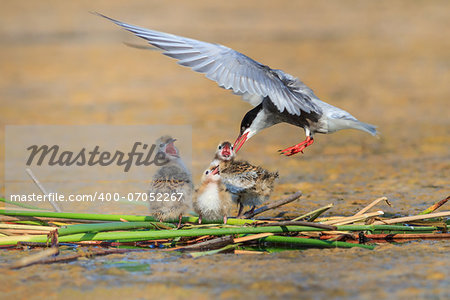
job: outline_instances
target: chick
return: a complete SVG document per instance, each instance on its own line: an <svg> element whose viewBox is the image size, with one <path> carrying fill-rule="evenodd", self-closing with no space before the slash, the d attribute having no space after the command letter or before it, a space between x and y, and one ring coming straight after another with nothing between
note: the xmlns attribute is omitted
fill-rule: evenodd
<svg viewBox="0 0 450 300"><path fill-rule="evenodd" d="M168 162L160 167L153 177L149 193L149 199L150 211L153 216L161 221L168 220L179 219L178 227L180 227L182 215L192 209L192 200L193 186L191 173L187 168L179 155L179 151L174 145L175 139L169 136L163 136L155 142L158 149L158 155L164 155Z"/></svg>
<svg viewBox="0 0 450 300"><path fill-rule="evenodd" d="M234 159L235 155L230 142L223 142L218 147L212 165L216 164L220 173L222 181L226 188L232 195L232 200L239 205L238 218L242 215L243 206L250 206L251 208L249 212L253 212L256 206L259 205L268 200L273 190L275 178L278 178L278 172L270 172L263 168L258 166L255 166L245 161L238 161Z"/></svg>
<svg viewBox="0 0 450 300"><path fill-rule="evenodd" d="M213 160L210 165L211 166L218 166L221 161L233 161L235 157L235 152L233 151L233 147L231 143L226 141L227 142L221 142L218 146Z"/></svg>
<svg viewBox="0 0 450 300"><path fill-rule="evenodd" d="M196 192L196 196L193 201L193 207L195 211L199 216L199 225L202 221L202 218L213 221L223 218L223 223L226 224L228 215L230 212L232 204L230 194L225 191L225 188L221 182L221 178L215 167L206 170L203 174L200 187Z"/></svg>

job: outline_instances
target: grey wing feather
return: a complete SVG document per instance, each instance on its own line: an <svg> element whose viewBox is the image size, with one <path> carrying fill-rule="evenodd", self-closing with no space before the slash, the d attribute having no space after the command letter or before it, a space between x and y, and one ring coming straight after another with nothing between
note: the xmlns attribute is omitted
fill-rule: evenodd
<svg viewBox="0 0 450 300"><path fill-rule="evenodd" d="M247 188L240 187L233 184L229 182L224 181L224 185L225 185L227 191L233 194L239 194L245 191L246 189Z"/></svg>
<svg viewBox="0 0 450 300"><path fill-rule="evenodd" d="M307 113L314 112L320 112L320 108L311 101L315 96L309 88L303 89L304 84L290 75L278 70L274 70L230 48L217 44L213 44L183 37L138 27L98 14L98 15L108 19L127 30L146 40L152 45L163 50L163 54L179 60L178 64L191 68L195 71L206 74L206 77L217 82L222 88L231 89L235 93L243 96L244 100L256 106L267 96L282 113L285 109L291 114L300 115L302 110ZM303 85L301 89L298 85Z"/></svg>
<svg viewBox="0 0 450 300"><path fill-rule="evenodd" d="M238 174L234 174L230 176L229 175L225 173L221 173L221 177L222 181L226 186L228 190L232 193L238 193L242 192L251 188L255 185L258 174L253 171L249 171L251 172L245 172Z"/></svg>

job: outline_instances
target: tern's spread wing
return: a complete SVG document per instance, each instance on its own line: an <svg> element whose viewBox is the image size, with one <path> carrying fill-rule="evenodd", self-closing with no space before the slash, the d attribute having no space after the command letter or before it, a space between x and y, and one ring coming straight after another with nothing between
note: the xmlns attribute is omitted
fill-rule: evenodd
<svg viewBox="0 0 450 300"><path fill-rule="evenodd" d="M99 14L138 36L146 40L152 45L163 50L163 54L179 60L178 64L189 67L198 72L205 73L206 77L217 82L221 87L232 90L237 94L242 95L244 99L256 107L267 95L281 113L285 110L293 115L300 115L302 110L307 113L314 112L320 112L320 108L315 105L311 100L316 95L302 83L291 76L279 70L274 70L230 48L217 44L213 44L170 34L147 29L124 23Z"/></svg>

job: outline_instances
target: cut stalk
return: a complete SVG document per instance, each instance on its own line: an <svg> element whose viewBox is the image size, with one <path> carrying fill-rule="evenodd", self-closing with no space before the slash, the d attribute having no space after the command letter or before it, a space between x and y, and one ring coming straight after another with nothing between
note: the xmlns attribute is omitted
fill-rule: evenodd
<svg viewBox="0 0 450 300"><path fill-rule="evenodd" d="M241 250L235 249L234 252L234 254L243 255L241 254L246 255L258 255L265 254L265 252L261 251L257 251Z"/></svg>
<svg viewBox="0 0 450 300"><path fill-rule="evenodd" d="M193 258L195 258L210 255L216 254L222 252L233 249L234 249L240 244L230 244L232 245L228 245L219 249L207 251L201 252L195 252L188 254Z"/></svg>
<svg viewBox="0 0 450 300"><path fill-rule="evenodd" d="M30 211L10 210L0 209L0 215L10 216L25 217L33 217L50 218L57 219L78 220L109 221L121 221L121 219L125 220L129 222L156 222L160 221L150 216L136 215L125 215L103 214L75 213L61 212L63 213L53 212ZM254 220L248 220L240 219L228 218L227 225L242 225L254 222ZM182 220L183 223L189 222L190 223L198 223L198 217L183 217ZM174 220L169 220L165 222L178 223L178 219ZM206 220L204 223L208 223ZM213 223L218 223L216 222L210 222Z"/></svg>
<svg viewBox="0 0 450 300"><path fill-rule="evenodd" d="M148 229L157 229L160 223L156 222L112 222L110 223L88 224L69 225L65 226L58 229L59 236L63 236L72 234L92 232L113 231L118 230L141 229L139 228Z"/></svg>
<svg viewBox="0 0 450 300"><path fill-rule="evenodd" d="M103 232L93 233L82 233L60 236L59 239L60 242L74 242L96 240L103 240L126 241L128 242L161 239L183 237L190 237L208 235L214 235L219 236L224 235L247 234L268 233L266 232L281 233L305 231L319 231L322 229L304 226L268 226L266 227L243 227L223 228L201 229L177 230L140 231ZM47 241L47 236L21 236L15 237L0 238L0 245L13 245L20 241L37 242L43 242Z"/></svg>
<svg viewBox="0 0 450 300"><path fill-rule="evenodd" d="M17 269L31 265L37 263L42 260L58 253L59 252L58 248L50 248L38 252L38 253L33 254L23 258L9 267L12 269Z"/></svg>
<svg viewBox="0 0 450 300"><path fill-rule="evenodd" d="M26 171L33 181L38 187L44 195L48 196L48 194L44 187L43 186L39 181L37 178L29 168L26 168ZM55 210L57 212L61 212L61 210L57 203L53 201L49 201L52 206Z"/></svg>
<svg viewBox="0 0 450 300"><path fill-rule="evenodd" d="M322 222L322 224L331 225L343 225L367 219L367 218L377 216L382 215L385 213L382 211L376 211L378 212L367 213L356 216L347 217L343 217L339 219Z"/></svg>
<svg viewBox="0 0 450 300"><path fill-rule="evenodd" d="M447 202L450 198L450 196L447 196L447 197L439 201L428 208L419 214L420 215L427 214L431 213L440 207Z"/></svg>
<svg viewBox="0 0 450 300"><path fill-rule="evenodd" d="M28 209L41 210L45 210L45 209L37 207L32 205L26 204L19 202L7 200L3 198L0 198L0 202L5 202L3 203L13 205L15 206Z"/></svg>
<svg viewBox="0 0 450 300"><path fill-rule="evenodd" d="M271 236L274 234L272 233L259 233L261 234L248 235L236 238L232 241L235 243L240 243L249 241L262 238L264 237Z"/></svg>
<svg viewBox="0 0 450 300"><path fill-rule="evenodd" d="M182 237L190 237L208 235L219 236L224 235L247 234L268 233L266 232L278 233L282 233L304 231L316 231L321 229L304 226L269 226L265 227L243 227L225 228L203 229L177 230L142 231L114 232L105 232L69 235L60 237L60 242L66 242L82 240L120 240L124 239L129 240L147 240L171 238Z"/></svg>
<svg viewBox="0 0 450 300"><path fill-rule="evenodd" d="M95 249L84 252L73 253L68 255L55 257L44 257L40 259L32 261L32 262L25 265L11 266L15 269L20 268L34 264L50 264L55 263L68 262L76 260L81 257L87 257L100 256L112 254L121 254L134 251L136 250L132 249L118 249L112 248L114 249ZM51 249L57 249L55 248L51 248L43 251L49 251L49 254Z"/></svg>
<svg viewBox="0 0 450 300"><path fill-rule="evenodd" d="M450 233L433 233L413 234L410 233L406 234L368 234L364 236L371 239L384 239L388 240L393 239L450 239Z"/></svg>
<svg viewBox="0 0 450 300"><path fill-rule="evenodd" d="M254 224L257 226L306 226L313 227L325 230L337 230L336 226L334 226L323 224L311 222L301 221L283 221L279 222L264 223L260 224Z"/></svg>
<svg viewBox="0 0 450 300"><path fill-rule="evenodd" d="M304 226L269 226L265 227L244 227L224 228L202 229L176 230L132 231L110 232L88 233L80 233L58 237L60 242L73 242L97 240L102 241L112 240L115 241L127 242L164 239L169 239L179 237L189 237L209 235L214 235L219 236L224 235L247 234L254 234L271 232L272 233L302 232L313 231L325 231L322 229ZM436 230L436 227L415 226L415 227L396 225L344 225L336 227L340 231L368 231L372 232L377 231L392 231L405 232L412 231L421 233ZM47 242L47 235L39 236L17 236L0 238L0 245L15 245L19 241L42 242Z"/></svg>
<svg viewBox="0 0 450 300"><path fill-rule="evenodd" d="M0 229L13 229L30 230L47 231L51 231L57 229L56 227L44 226L25 225L17 224L0 224Z"/></svg>
<svg viewBox="0 0 450 300"><path fill-rule="evenodd" d="M376 205L380 202L385 201L387 205L391 207L392 206L391 204L386 197L382 197L375 200L368 205L364 208L355 214L354 216L358 216L363 214L367 212L370 209Z"/></svg>
<svg viewBox="0 0 450 300"><path fill-rule="evenodd" d="M297 192L284 199L272 202L266 205L255 210L251 213L247 213L243 216L246 218L251 218L266 211L277 208L284 205L294 201L301 197L302 196L302 192L301 191L297 191Z"/></svg>
<svg viewBox="0 0 450 300"><path fill-rule="evenodd" d="M34 230L16 229L0 229L0 231L1 233L9 236L24 235L38 235L47 234L51 231L45 230Z"/></svg>
<svg viewBox="0 0 450 300"><path fill-rule="evenodd" d="M410 221L413 221L426 219L439 217L443 217L450 216L450 211L443 211L445 212L431 213L423 215L412 216L406 217L396 218L378 221L374 222L375 226L377 224L391 224L406 223Z"/></svg>
<svg viewBox="0 0 450 300"><path fill-rule="evenodd" d="M308 221L311 222L326 211L333 207L333 204L331 203L327 205L318 209L305 214L300 216L296 218L291 220L292 221L298 221L307 217L310 217Z"/></svg>
<svg viewBox="0 0 450 300"><path fill-rule="evenodd" d="M437 228L433 226L416 226L390 225L385 225L383 224L377 225L371 224L373 225L343 225L337 226L338 230L341 231L377 231L375 230L382 231L415 231L413 232L420 231L432 231L437 230Z"/></svg>
<svg viewBox="0 0 450 300"><path fill-rule="evenodd" d="M191 245L177 248L173 249L168 249L169 251L172 250L193 251L206 250L210 250L218 248L221 248L225 246L233 243L233 237L231 236L221 236L223 237L218 237L207 241L198 243Z"/></svg>
<svg viewBox="0 0 450 300"><path fill-rule="evenodd" d="M271 236L260 239L262 240L259 241L280 244L286 244L293 245L301 247L306 247L329 248L350 248L357 247L374 250L374 246L359 244L350 243L337 241L328 241L320 240L305 238L294 237L276 236Z"/></svg>

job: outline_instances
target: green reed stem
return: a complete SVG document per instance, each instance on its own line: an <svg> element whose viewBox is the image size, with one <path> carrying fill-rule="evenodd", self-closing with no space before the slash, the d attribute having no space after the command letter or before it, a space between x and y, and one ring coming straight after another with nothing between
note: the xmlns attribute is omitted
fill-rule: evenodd
<svg viewBox="0 0 450 300"><path fill-rule="evenodd" d="M358 247L372 250L375 246L360 244L343 242L339 241L329 241L321 240L306 238L293 237L277 236L270 236L259 239L263 242L268 242L278 244L287 244L291 246L305 247L328 248L349 248Z"/></svg>

